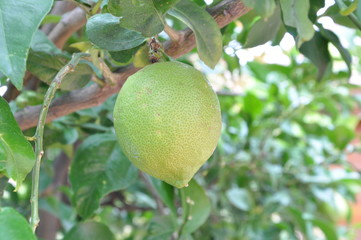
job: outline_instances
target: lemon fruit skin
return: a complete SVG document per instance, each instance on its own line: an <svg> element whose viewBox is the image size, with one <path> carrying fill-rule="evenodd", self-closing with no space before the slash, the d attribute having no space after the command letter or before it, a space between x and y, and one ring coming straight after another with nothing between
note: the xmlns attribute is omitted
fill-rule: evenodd
<svg viewBox="0 0 361 240"><path fill-rule="evenodd" d="M207 80L199 71L188 65L177 62L162 62L149 65L128 78L121 90L117 98L114 110L114 126L122 150L132 163L141 170L178 188L186 187L193 176L212 154L217 144L221 130L221 113L218 98Z"/></svg>

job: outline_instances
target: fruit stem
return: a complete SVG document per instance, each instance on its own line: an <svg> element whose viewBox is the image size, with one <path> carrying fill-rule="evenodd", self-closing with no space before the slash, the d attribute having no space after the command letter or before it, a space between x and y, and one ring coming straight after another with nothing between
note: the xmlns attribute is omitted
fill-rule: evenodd
<svg viewBox="0 0 361 240"><path fill-rule="evenodd" d="M39 223L38 202L39 180L41 160L44 154L43 145L43 139L44 127L46 122L46 118L50 104L55 94L56 90L60 87L62 79L69 73L73 71L81 58L89 55L85 53L74 53L72 58L57 74L51 83L45 95L44 100L39 117L38 123L36 129L33 139L35 139L35 151L36 161L33 169L32 178L32 188L30 201L31 203L31 212L30 223L34 233Z"/></svg>

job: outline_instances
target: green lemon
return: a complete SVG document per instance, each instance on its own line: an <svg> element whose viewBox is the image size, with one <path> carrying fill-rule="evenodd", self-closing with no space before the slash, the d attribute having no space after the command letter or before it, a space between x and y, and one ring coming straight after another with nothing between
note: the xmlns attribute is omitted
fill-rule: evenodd
<svg viewBox="0 0 361 240"><path fill-rule="evenodd" d="M117 98L114 110L114 124L120 145L123 151L133 164L143 171L178 188L186 186L193 176L212 154L217 144L221 130L221 113L218 99L205 77L198 71L192 67L178 62L162 62L149 65L128 78Z"/></svg>

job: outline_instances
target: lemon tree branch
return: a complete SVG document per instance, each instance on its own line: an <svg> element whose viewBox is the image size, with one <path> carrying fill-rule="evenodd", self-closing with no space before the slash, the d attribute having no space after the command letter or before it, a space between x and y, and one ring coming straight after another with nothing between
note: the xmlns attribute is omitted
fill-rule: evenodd
<svg viewBox="0 0 361 240"><path fill-rule="evenodd" d="M132 66L127 66L118 73L113 73L116 84L112 86L108 85L104 87L100 87L95 84L88 87L70 92L56 99L50 107L47 119L47 123L59 117L67 115L76 111L100 105L111 96L119 91L128 77L140 69L138 69ZM250 10L239 0L225 0L214 7L208 10L215 20L220 28L225 26L236 19L245 14ZM195 38L193 33L189 28L178 32L179 36L178 41L168 40L164 45L166 54L174 58L178 58L192 50L195 46ZM36 126L36 125L41 108L41 106L29 106L15 114L16 119L22 130Z"/></svg>

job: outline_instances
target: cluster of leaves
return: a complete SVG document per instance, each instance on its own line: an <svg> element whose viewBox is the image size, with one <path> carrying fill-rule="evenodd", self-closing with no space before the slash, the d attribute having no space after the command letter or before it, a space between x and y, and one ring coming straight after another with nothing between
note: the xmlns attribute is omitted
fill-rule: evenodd
<svg viewBox="0 0 361 240"><path fill-rule="evenodd" d="M141 0L75 1L87 11L89 18L85 27L68 41L63 51L58 49L38 28L43 23L61 20L47 14L52 4L51 0L27 1L19 3L0 2L0 9L5 14L0 26L9 33L21 28L22 37L13 42L13 34L0 35L0 54L5 57L0 63L0 86L7 83L7 78L20 90L26 69L43 82L49 84L61 67L65 65L74 51L88 51L92 57L81 62L63 81L61 89L65 91L81 88L89 84L92 74L103 80L104 70L98 57L102 56L108 67L113 70L131 63L138 67L148 64L148 47L144 44L149 37L159 34L159 39L168 38L161 33L168 24L177 31L187 26L194 30L199 58L212 69L223 55L229 70L241 69L237 56L223 53L222 46L250 48L272 41L273 45L278 45L287 31L294 36L297 48L318 68L307 62L300 64L292 57L290 66L264 65L256 62L248 63L246 68L256 84L241 96L219 96L223 112L224 129L220 143L212 157L186 189L179 190L139 172L122 153L115 138L112 121L113 97L101 106L76 112L48 124L44 139L45 152L40 185L41 199L39 207L60 220L63 239L209 239L273 239L297 239L299 234L308 239L337 239L350 233L336 227L338 216L350 218L345 200L352 200L359 189L359 174L351 170L346 161L345 150L353 137L357 119L349 116L357 101L347 93L349 86L337 80L319 82L315 80L346 79L351 73L351 56L334 33L320 25L317 11L325 5L323 0L308 1L282 0L243 1L252 11L219 31L217 25L204 8L208 5L202 0ZM0 191L6 189L2 204L13 208L0 208L0 232L5 232L9 239L36 239L25 220L18 212L29 216L28 201L32 182L29 177L20 185L33 166L35 158L30 145L23 136L6 102L0 97ZM361 1L346 2L339 0L322 15L331 17L336 23L352 28L358 27L361 16ZM45 84L36 91L23 91L11 105L13 112L26 106L41 104ZM346 72L334 73L332 69L332 57L329 50L329 43L335 46L347 67ZM71 159L69 178L70 184L58 183L57 166L64 159ZM6 185L7 179L3 175L16 181L16 193L12 185ZM344 203L346 214L337 211L340 207L340 201ZM35 129L29 129L25 134L31 136ZM22 22L28 22L25 30ZM222 1L213 1L213 6ZM341 168L330 168L334 164Z"/></svg>

